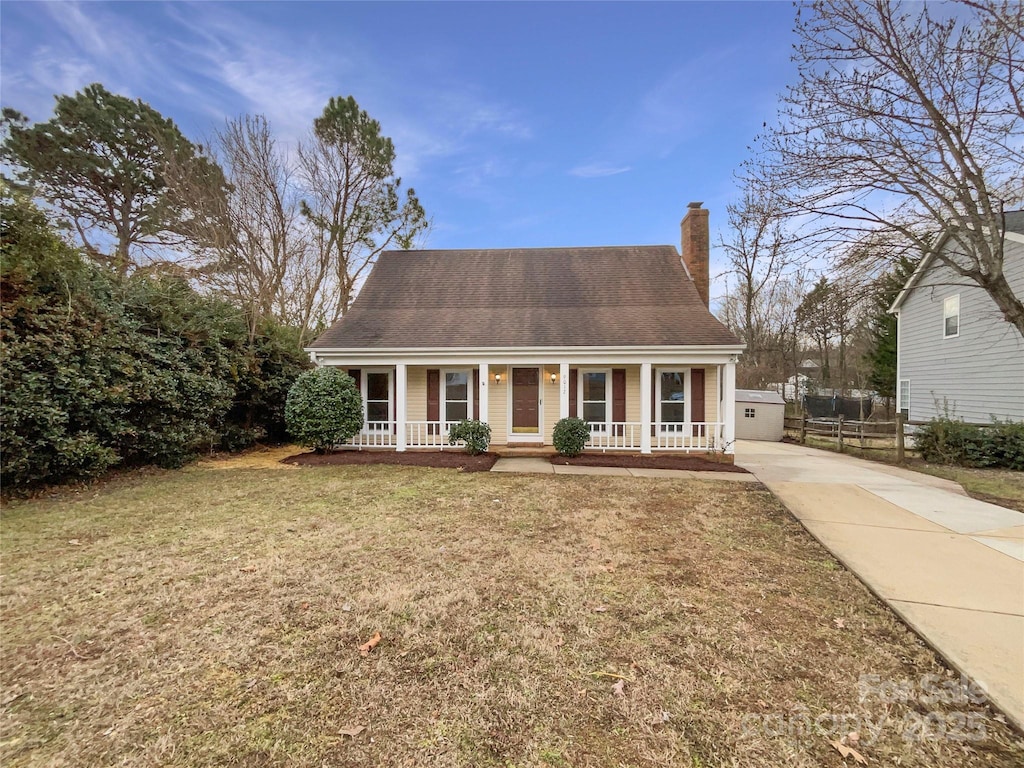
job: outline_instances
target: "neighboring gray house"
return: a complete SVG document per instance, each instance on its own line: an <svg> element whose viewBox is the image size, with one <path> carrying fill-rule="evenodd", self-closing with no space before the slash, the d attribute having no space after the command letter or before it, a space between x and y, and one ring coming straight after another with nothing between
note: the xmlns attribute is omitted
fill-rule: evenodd
<svg viewBox="0 0 1024 768"><path fill-rule="evenodd" d="M898 317L897 406L909 421L925 421L944 414L972 423L989 423L992 419L1024 421L1024 340L1017 329L1005 321L994 302L979 286L961 277L930 254L925 257L889 310ZM1024 211L1007 213L1004 247L1004 274L1017 296L1024 296ZM938 252L949 246L948 237L939 242Z"/></svg>

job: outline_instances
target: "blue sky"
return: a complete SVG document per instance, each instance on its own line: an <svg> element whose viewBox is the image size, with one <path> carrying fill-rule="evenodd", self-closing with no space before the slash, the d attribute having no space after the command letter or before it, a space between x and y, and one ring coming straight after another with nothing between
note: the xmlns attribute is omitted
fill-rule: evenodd
<svg viewBox="0 0 1024 768"><path fill-rule="evenodd" d="M145 100L178 123L189 137L202 138L230 116L262 112L286 143L300 139L331 95L353 95L395 141L400 174L417 192L434 224L427 246L439 248L678 243L678 223L689 200L702 200L710 210L713 232L725 224L725 206L736 194L733 176L763 122L773 120L777 96L793 76L790 56L794 9L789 2L569 3L211 3L4 3L0 7L0 99L38 121L51 116L54 93L70 93L96 80L114 91Z"/></svg>

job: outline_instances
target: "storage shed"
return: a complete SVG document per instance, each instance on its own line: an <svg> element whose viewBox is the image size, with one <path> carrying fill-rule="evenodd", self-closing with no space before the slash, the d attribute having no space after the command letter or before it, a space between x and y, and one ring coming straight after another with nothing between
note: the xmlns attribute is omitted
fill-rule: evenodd
<svg viewBox="0 0 1024 768"><path fill-rule="evenodd" d="M781 395L774 391L737 390L735 403L736 411L736 438L741 439L770 441L782 441L784 432L785 401Z"/></svg>

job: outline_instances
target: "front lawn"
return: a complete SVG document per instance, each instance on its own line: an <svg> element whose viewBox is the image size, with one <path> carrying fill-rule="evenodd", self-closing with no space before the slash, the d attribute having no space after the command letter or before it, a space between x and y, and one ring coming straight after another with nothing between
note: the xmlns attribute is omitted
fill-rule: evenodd
<svg viewBox="0 0 1024 768"><path fill-rule="evenodd" d="M589 476L514 475L386 466L247 468L207 464L180 471L128 475L98 488L7 506L2 518L2 671L0 761L3 765L260 766L851 766L828 741L858 730L857 750L874 765L934 766L1021 765L1022 740L982 705L968 701L924 702L928 681L954 682L933 654L843 569L759 485ZM378 631L382 640L364 655L358 649Z"/></svg>

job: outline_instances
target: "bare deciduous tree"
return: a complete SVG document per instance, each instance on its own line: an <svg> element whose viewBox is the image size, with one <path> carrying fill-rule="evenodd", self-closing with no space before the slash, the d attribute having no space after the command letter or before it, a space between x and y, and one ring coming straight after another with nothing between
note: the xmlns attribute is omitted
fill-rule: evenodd
<svg viewBox="0 0 1024 768"><path fill-rule="evenodd" d="M315 268L307 272L307 295L315 296L312 306L321 308L325 323L333 322L347 311L359 284L365 277L381 252L391 247L410 248L417 236L428 227L425 215L413 189L407 190L403 201L400 192L401 180L393 175L395 153L392 141L381 133L381 126L349 97L331 99L320 117L315 120L313 134L299 149L299 160L305 188L302 210L313 227L316 255Z"/></svg>
<svg viewBox="0 0 1024 768"><path fill-rule="evenodd" d="M720 245L725 252L728 264L726 281L729 286L729 293L724 307L727 323L747 346L743 356L744 375L758 373L747 377L751 386L764 386L770 376L777 373L777 366L769 363L769 358L777 347L780 329L773 321L778 319L774 311L778 295L784 291L788 273L796 261L794 242L787 237L773 197L769 191L747 186L741 200L728 206L728 236L720 238Z"/></svg>
<svg viewBox="0 0 1024 768"><path fill-rule="evenodd" d="M1024 198L1024 113L1021 96L1024 86L1024 6L1016 0L970 0L953 5L906 6L882 0L819 0L798 9L796 55L800 79L784 95L777 126L759 138L760 153L746 165L749 177L769 182L782 195L786 211L816 231L824 245L852 244L868 232L888 231L925 253L934 248L938 237L947 236L947 247L938 257L966 282L978 285L990 295L1005 318L1024 334L1024 304L1003 275L1004 212L1021 206Z"/></svg>

